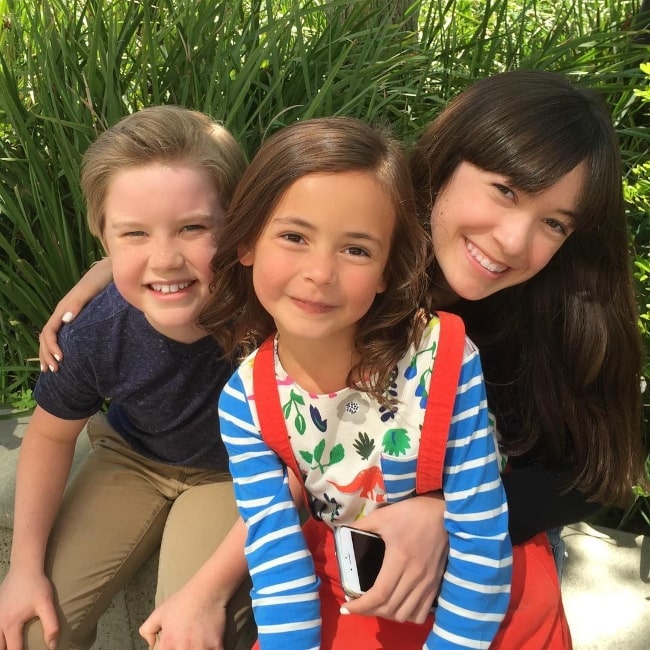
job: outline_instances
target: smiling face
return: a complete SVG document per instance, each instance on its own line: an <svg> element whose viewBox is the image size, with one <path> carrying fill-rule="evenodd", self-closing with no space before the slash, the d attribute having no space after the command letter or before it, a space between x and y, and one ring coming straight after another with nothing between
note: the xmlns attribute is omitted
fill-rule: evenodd
<svg viewBox="0 0 650 650"><path fill-rule="evenodd" d="M432 210L431 219L432 240L436 258L442 277L437 279L443 288L439 299L444 303L459 297L469 300L479 300L505 288L525 282L544 268L574 229L574 216L584 175L584 167L581 163L546 191L534 194L526 194L513 187L507 178L495 173L485 171L467 162L461 162L438 194Z"/></svg>
<svg viewBox="0 0 650 650"><path fill-rule="evenodd" d="M109 185L104 207L105 225L103 236L104 245L111 258L115 284L123 297L131 304L144 313L148 321L156 330L172 339L187 343L197 340L207 334L194 324L197 314L208 299L211 276L210 261L215 251L214 228L222 212L214 184L206 173L192 168L168 166L156 163L142 167L125 169L114 176Z"/></svg>
<svg viewBox="0 0 650 650"><path fill-rule="evenodd" d="M251 250L241 252L240 263L252 267L254 288L260 302L274 320L282 341L286 345L293 341L312 341L321 346L352 346L357 324L370 308L377 294L385 291L384 273L390 250L395 218L391 198L369 172L353 171L338 173L315 173L304 175L291 185L269 218L261 234Z"/></svg>

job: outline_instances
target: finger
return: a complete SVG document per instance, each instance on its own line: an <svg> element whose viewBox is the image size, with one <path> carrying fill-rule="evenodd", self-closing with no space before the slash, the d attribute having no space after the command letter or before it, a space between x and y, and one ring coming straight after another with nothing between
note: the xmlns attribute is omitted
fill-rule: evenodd
<svg viewBox="0 0 650 650"><path fill-rule="evenodd" d="M53 604L49 599L37 609L36 613L41 622L44 640L47 647L53 650L56 648L59 634L59 625L57 615Z"/></svg>
<svg viewBox="0 0 650 650"><path fill-rule="evenodd" d="M153 650L157 640L157 635L161 630L161 626L152 620L151 616L139 627L139 634L147 643L149 647L149 650Z"/></svg>
<svg viewBox="0 0 650 650"><path fill-rule="evenodd" d="M408 560L388 546L382 566L372 587L351 605L351 612L364 615L379 616L402 622L411 619L419 614L419 606L421 601L422 591L420 587L423 577L420 573L411 571Z"/></svg>
<svg viewBox="0 0 650 650"><path fill-rule="evenodd" d="M374 515L381 509L377 509L369 514L354 522L353 527L356 529L363 530L367 532L373 532L379 534L382 528L381 523L386 520L382 517L379 518Z"/></svg>
<svg viewBox="0 0 650 650"><path fill-rule="evenodd" d="M349 613L369 616L374 615L379 615L379 610L383 608L390 596L390 592L386 591L381 584L375 583L372 588L360 596L345 603L344 607Z"/></svg>
<svg viewBox="0 0 650 650"><path fill-rule="evenodd" d="M5 631L5 635L6 645L7 650L22 650L23 646L23 636L22 625L17 627L13 627L10 629Z"/></svg>
<svg viewBox="0 0 650 650"><path fill-rule="evenodd" d="M39 335L39 359L41 372L47 372L48 368L52 372L58 371L58 363L62 358L62 353L56 342L53 347L52 344L47 342L45 333L41 332Z"/></svg>

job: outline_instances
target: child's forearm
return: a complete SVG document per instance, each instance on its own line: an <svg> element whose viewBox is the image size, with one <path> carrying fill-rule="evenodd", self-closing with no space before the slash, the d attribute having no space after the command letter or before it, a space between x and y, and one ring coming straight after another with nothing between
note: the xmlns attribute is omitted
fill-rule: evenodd
<svg viewBox="0 0 650 650"><path fill-rule="evenodd" d="M246 527L240 516L227 535L212 555L201 567L186 585L190 588L199 590L203 593L214 593L225 605L244 580L248 574L248 568L244 552L246 537Z"/></svg>
<svg viewBox="0 0 650 650"><path fill-rule="evenodd" d="M43 434L43 429L47 427L50 417L37 407L22 442L17 471L13 540L11 556L12 567L23 566L42 567L48 538L57 513L68 476L74 452L76 434L70 433L82 428L85 421L72 423L63 436L53 438Z"/></svg>

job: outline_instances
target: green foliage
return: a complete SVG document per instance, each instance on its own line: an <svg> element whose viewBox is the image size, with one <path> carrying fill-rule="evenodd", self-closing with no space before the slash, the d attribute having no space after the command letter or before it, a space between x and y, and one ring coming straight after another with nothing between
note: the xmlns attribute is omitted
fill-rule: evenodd
<svg viewBox="0 0 650 650"><path fill-rule="evenodd" d="M610 103L620 136L630 190L647 199L647 111L637 90L645 79L640 69L648 47L636 41L644 22L636 19L638 0L490 0L479 5L473 0L156 0L44 0L40 2L0 0L0 159L0 402L33 386L38 370L38 332L58 300L102 252L87 231L79 185L80 157L98 132L128 113L151 104L172 103L202 110L223 121L251 155L266 135L295 119L321 115L344 114L391 124L399 136L412 140L449 98L479 76L519 66L560 70L602 91ZM635 237L646 247L649 232L647 205L631 199L637 208ZM638 248L639 282L647 282L647 248Z"/></svg>
<svg viewBox="0 0 650 650"><path fill-rule="evenodd" d="M624 179L625 197L629 207L629 215L633 238L634 260L634 274L639 297L639 326L645 341L648 354L644 371L645 385L650 386L650 159L632 167ZM650 389L646 388L644 396L645 426L645 442L649 453L645 465L647 486L638 485L633 487L634 501L623 513L618 524L619 528L628 528L632 522L636 522L637 527L646 533L650 533L650 493L647 487L650 483ZM640 68L646 76L645 84L635 89L635 96L642 102L642 113L647 121L650 116L650 62L641 64ZM650 144L650 134L645 130L646 152Z"/></svg>
<svg viewBox="0 0 650 650"><path fill-rule="evenodd" d="M624 187L625 197L629 207L629 218L633 237L634 255L634 273L639 293L640 321L640 327L646 341L650 341L650 158L631 167L624 178ZM644 116L646 121L650 121L650 62L640 65L642 72L646 75L645 82L635 89L635 95L641 103L640 115ZM650 134L644 129L646 153L650 145ZM650 360L648 360L645 372L646 379L650 379Z"/></svg>

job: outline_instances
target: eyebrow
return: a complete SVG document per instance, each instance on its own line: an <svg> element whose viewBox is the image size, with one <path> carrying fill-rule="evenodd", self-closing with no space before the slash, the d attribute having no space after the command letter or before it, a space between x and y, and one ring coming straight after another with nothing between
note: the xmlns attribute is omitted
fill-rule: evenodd
<svg viewBox="0 0 650 650"><path fill-rule="evenodd" d="M574 221L578 220L577 219L577 213L571 210L569 210L560 208L556 211Z"/></svg>
<svg viewBox="0 0 650 650"><path fill-rule="evenodd" d="M281 217L274 219L275 223L284 224L288 226L298 226L312 231L316 229L312 224L299 217ZM374 242L379 246L383 246L379 238L373 236L366 232L346 231L342 233L342 235L351 239Z"/></svg>
<svg viewBox="0 0 650 650"><path fill-rule="evenodd" d="M182 224L194 223L202 221L210 221L215 219L217 215L201 212L200 213L192 214L180 217L174 220L176 222ZM123 220L117 217L111 219L111 228L141 228L150 225L141 220L127 219Z"/></svg>

